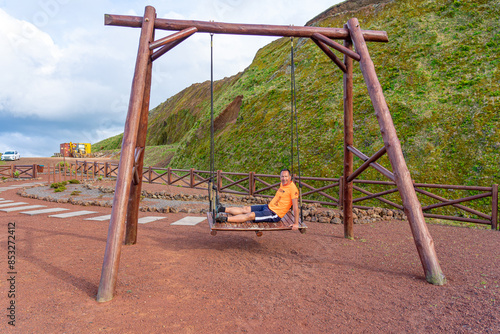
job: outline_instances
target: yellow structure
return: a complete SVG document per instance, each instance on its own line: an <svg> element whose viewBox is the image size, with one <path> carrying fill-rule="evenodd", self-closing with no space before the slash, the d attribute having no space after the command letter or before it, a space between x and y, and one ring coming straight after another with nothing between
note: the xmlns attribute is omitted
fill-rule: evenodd
<svg viewBox="0 0 500 334"><path fill-rule="evenodd" d="M91 144L89 143L74 143L70 142L69 145L69 150L70 156L77 158L86 157L92 156L91 155Z"/></svg>

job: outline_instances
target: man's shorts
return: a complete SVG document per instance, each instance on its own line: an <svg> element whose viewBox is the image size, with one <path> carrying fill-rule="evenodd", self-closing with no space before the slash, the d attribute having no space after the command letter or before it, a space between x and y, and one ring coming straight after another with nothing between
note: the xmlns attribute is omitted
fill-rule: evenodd
<svg viewBox="0 0 500 334"><path fill-rule="evenodd" d="M251 212L255 212L255 221L258 222L279 222L281 219L278 215L271 210L269 209L268 205L253 205L255 206L251 206Z"/></svg>

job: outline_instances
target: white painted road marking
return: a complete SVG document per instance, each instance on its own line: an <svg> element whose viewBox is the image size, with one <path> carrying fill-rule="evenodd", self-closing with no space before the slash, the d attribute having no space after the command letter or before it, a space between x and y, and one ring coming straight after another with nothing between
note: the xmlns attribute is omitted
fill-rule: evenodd
<svg viewBox="0 0 500 334"><path fill-rule="evenodd" d="M147 217L139 218L138 221L139 224L144 224L152 222L158 220L163 219L166 217L150 216L152 217Z"/></svg>
<svg viewBox="0 0 500 334"><path fill-rule="evenodd" d="M30 215L34 215L48 213L64 211L68 210L70 209L62 208L50 208L46 209L36 210L32 211L22 212L19 213Z"/></svg>
<svg viewBox="0 0 500 334"><path fill-rule="evenodd" d="M7 212L17 211L24 210L33 209L37 208L46 207L45 205L31 205L29 206L25 206L17 207L19 206L8 208L6 208L0 209L0 211Z"/></svg>
<svg viewBox="0 0 500 334"><path fill-rule="evenodd" d="M111 216L111 214L108 215L100 216L89 218L85 218L84 220L101 221L110 220Z"/></svg>
<svg viewBox="0 0 500 334"><path fill-rule="evenodd" d="M185 225L192 226L196 225L204 220L206 220L206 217L197 217L187 216L171 224L172 225Z"/></svg>
<svg viewBox="0 0 500 334"><path fill-rule="evenodd" d="M19 205L29 204L25 202L16 202L16 203L0 204L0 208Z"/></svg>
<svg viewBox="0 0 500 334"><path fill-rule="evenodd" d="M79 211L66 213L54 215L49 215L48 217L62 218L66 218L78 216L90 214L97 213L97 212L92 211L88 211L82 210L84 211Z"/></svg>

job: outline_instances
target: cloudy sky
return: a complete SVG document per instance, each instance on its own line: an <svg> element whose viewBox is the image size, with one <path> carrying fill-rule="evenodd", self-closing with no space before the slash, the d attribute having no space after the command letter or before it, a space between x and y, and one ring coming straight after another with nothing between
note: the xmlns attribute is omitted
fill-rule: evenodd
<svg viewBox="0 0 500 334"><path fill-rule="evenodd" d="M302 25L315 16L340 1L336 0L305 1L301 0L153 0L146 2L135 0L0 0L0 152L10 149L18 149L22 156L50 156L59 150L59 144L65 142L95 142L123 132L140 30L136 28L104 26L104 14L114 14L143 16L145 5L155 6L159 18L283 25ZM210 80L210 35L197 33L155 62L153 66L153 81L150 107L154 107L191 84ZM235 74L249 65L258 49L272 41L270 37L215 35L214 40L214 77L218 79ZM156 31L157 39L173 32Z"/></svg>

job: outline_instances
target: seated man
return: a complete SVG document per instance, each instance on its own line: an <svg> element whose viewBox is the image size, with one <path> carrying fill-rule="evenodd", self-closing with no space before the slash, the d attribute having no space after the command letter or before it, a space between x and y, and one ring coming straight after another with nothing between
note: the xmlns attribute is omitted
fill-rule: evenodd
<svg viewBox="0 0 500 334"><path fill-rule="evenodd" d="M247 221L264 222L279 222L286 214L293 205L294 223L291 230L298 230L299 225L298 199L299 191L291 179L291 175L289 169L283 169L280 174L280 178L281 182L280 187L272 201L267 205L260 205L240 207L220 207L218 210L215 221L220 223L223 222L243 222ZM230 214L229 216L221 215L221 211Z"/></svg>

